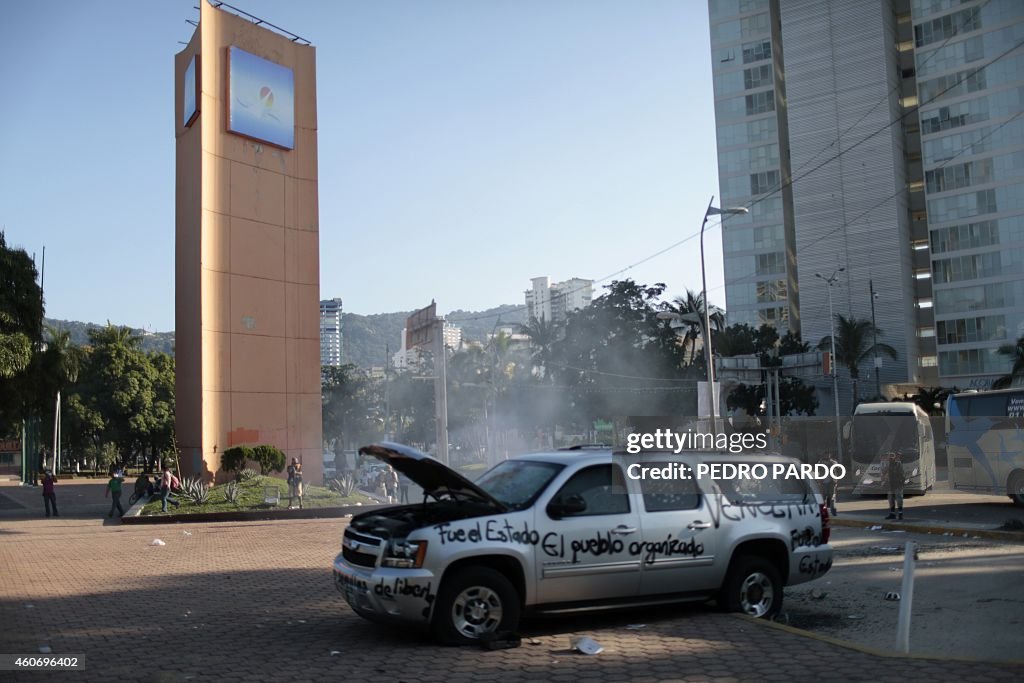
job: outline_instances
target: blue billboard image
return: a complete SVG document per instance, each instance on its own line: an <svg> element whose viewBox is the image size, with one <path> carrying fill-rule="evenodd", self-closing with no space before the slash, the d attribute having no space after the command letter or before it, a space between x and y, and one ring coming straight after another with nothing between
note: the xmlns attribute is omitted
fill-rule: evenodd
<svg viewBox="0 0 1024 683"><path fill-rule="evenodd" d="M294 76L293 69L274 63L231 45L229 49L229 98L228 131L287 149L294 149Z"/></svg>
<svg viewBox="0 0 1024 683"><path fill-rule="evenodd" d="M183 119L183 125L187 127L192 123L198 112L197 104L198 98L197 75L197 57L193 56L189 63L184 75L183 96L184 108Z"/></svg>

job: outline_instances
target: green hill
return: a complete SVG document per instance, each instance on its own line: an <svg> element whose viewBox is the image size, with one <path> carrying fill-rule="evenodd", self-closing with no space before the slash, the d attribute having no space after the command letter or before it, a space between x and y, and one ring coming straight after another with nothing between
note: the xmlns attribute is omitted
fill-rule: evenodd
<svg viewBox="0 0 1024 683"><path fill-rule="evenodd" d="M401 334L410 311L367 315L343 313L344 347L344 360L364 368L385 365L388 360L388 353L393 354L401 348ZM477 312L456 310L445 316L450 322L462 328L464 340L484 341L498 324L521 323L526 321L525 307L518 305L503 305L488 310ZM133 328L133 332L142 337L142 349L146 351L157 351L174 354L174 332L159 332L155 333ZM51 319L47 318L44 323L57 327L70 331L72 342L78 345L88 345L88 329L104 325L92 323Z"/></svg>

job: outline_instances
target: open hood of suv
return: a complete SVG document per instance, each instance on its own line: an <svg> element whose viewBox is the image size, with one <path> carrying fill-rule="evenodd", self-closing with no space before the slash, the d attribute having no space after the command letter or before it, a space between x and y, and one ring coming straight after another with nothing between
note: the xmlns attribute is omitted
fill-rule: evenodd
<svg viewBox="0 0 1024 683"><path fill-rule="evenodd" d="M360 448L358 453L375 457L410 479L423 488L426 494L435 498L440 498L446 494L453 499L473 501L491 506L498 512L507 512L508 507L464 477L431 456L411 447L391 442L381 442Z"/></svg>

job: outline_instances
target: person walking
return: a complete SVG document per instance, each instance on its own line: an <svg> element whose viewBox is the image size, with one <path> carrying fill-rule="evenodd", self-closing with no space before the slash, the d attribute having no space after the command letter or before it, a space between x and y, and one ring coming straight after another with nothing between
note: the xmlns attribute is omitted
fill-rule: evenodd
<svg viewBox="0 0 1024 683"><path fill-rule="evenodd" d="M181 504L172 497L172 489L181 486L178 478L171 472L169 464L164 464L160 481L160 492L162 507L162 512L167 512L167 503L171 502L177 509Z"/></svg>
<svg viewBox="0 0 1024 683"><path fill-rule="evenodd" d="M399 474L398 480L399 496L399 503L404 504L409 504L409 479L403 474Z"/></svg>
<svg viewBox="0 0 1024 683"><path fill-rule="evenodd" d="M901 453L891 451L888 455L888 460L884 468L883 478L887 485L888 495L889 513L885 519L890 520L894 519L903 520L903 512L905 473L901 460Z"/></svg>
<svg viewBox="0 0 1024 683"><path fill-rule="evenodd" d="M839 465L832 453L828 451L821 459L819 463L829 468L830 473L828 478L822 480L823 494L825 499L825 503L832 516L837 516L836 500L838 487L838 480L830 475L834 466Z"/></svg>
<svg viewBox="0 0 1024 683"><path fill-rule="evenodd" d="M105 497L112 497L112 503L108 518L112 518L115 508L119 511L119 516L123 517L124 511L120 502L123 480L118 476L116 472L111 472L111 477L107 485L105 492Z"/></svg>
<svg viewBox="0 0 1024 683"><path fill-rule="evenodd" d="M45 514L48 519L51 515L51 506L53 517L59 517L56 501L54 487L57 480L51 470L46 469L42 482L42 494L45 506Z"/></svg>
<svg viewBox="0 0 1024 683"><path fill-rule="evenodd" d="M396 503L398 500L397 496L399 481L397 473L393 468L389 466L387 471L387 475L385 479L386 495L389 503Z"/></svg>
<svg viewBox="0 0 1024 683"><path fill-rule="evenodd" d="M298 500L298 508L302 510L303 506L302 500L303 494L303 482L301 466L297 458L293 457L291 463L287 469L289 489L289 510L294 509L293 501L296 497Z"/></svg>

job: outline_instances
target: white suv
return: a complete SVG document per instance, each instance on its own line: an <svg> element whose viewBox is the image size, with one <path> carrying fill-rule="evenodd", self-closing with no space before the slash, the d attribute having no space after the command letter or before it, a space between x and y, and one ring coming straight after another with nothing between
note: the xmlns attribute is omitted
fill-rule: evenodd
<svg viewBox="0 0 1024 683"><path fill-rule="evenodd" d="M426 454L398 444L384 443L365 447L359 452L382 459L424 489L423 503L373 510L354 517L345 532L341 552L334 561L335 583L353 609L367 619L412 622L429 626L441 641L453 643L475 642L515 628L523 611L554 613L716 598L726 608L759 617L776 615L782 606L783 588L822 576L832 565L827 509L810 481L797 479L656 478L652 470L696 473L699 465L716 463L791 464L795 460L777 455L732 455L706 452L614 454L609 450L581 450L525 455L499 463L473 483Z"/></svg>

